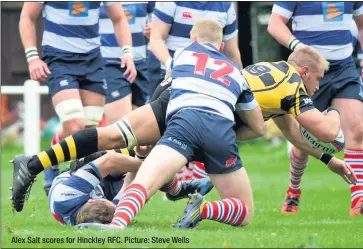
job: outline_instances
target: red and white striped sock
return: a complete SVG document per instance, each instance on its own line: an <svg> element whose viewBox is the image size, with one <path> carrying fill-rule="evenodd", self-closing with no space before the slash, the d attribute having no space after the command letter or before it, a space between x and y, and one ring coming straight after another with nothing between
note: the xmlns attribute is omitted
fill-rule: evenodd
<svg viewBox="0 0 363 249"><path fill-rule="evenodd" d="M62 132L61 131L57 131L52 138L51 142L51 146L52 146L58 143L62 140L61 135ZM54 165L49 168L56 169L57 169L61 166L57 165Z"/></svg>
<svg viewBox="0 0 363 249"><path fill-rule="evenodd" d="M208 174L206 173L204 163L195 161L191 163L193 163L193 178L196 179L200 179L209 178Z"/></svg>
<svg viewBox="0 0 363 249"><path fill-rule="evenodd" d="M296 193L300 193L300 183L302 179L304 172L305 169L307 165L307 161L309 160L302 160L297 157L294 153L293 150L291 150L290 155L290 178L289 191L295 192Z"/></svg>
<svg viewBox="0 0 363 249"><path fill-rule="evenodd" d="M181 189L181 181L179 180L175 177L175 178L164 185L160 188L160 191L169 193L170 194L174 196L178 194L180 194L179 193Z"/></svg>
<svg viewBox="0 0 363 249"><path fill-rule="evenodd" d="M242 226L242 222L246 219L248 215L248 211L246 206L239 199L235 198L229 198L217 201L206 202L202 208L201 217L203 219L207 219L214 220L234 226Z"/></svg>
<svg viewBox="0 0 363 249"><path fill-rule="evenodd" d="M356 175L358 180L356 185L350 185L351 197L351 207L354 207L357 203L360 198L363 198L363 151L361 150L351 150L345 149L344 154L344 161L350 165Z"/></svg>
<svg viewBox="0 0 363 249"><path fill-rule="evenodd" d="M131 222L135 215L140 212L146 201L148 197L147 191L142 185L138 184L132 184L126 188L124 194L117 205L111 224L117 226L123 227L127 227Z"/></svg>

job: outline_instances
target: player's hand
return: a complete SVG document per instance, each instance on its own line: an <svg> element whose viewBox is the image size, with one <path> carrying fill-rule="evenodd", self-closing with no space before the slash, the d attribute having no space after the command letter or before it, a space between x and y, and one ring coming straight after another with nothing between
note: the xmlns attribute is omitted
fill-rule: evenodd
<svg viewBox="0 0 363 249"><path fill-rule="evenodd" d="M357 182L357 178L355 174L350 165L341 160L334 157L329 161L328 168L335 173L339 175L343 178L343 180L349 184L354 184L354 186Z"/></svg>
<svg viewBox="0 0 363 249"><path fill-rule="evenodd" d="M133 59L131 56L123 56L122 59L121 64L121 68L124 68L126 65L126 70L123 75L127 76L127 80L131 83L133 83L136 77L137 73L137 71L136 71Z"/></svg>
<svg viewBox="0 0 363 249"><path fill-rule="evenodd" d="M151 29L151 24L146 24L145 28L143 32L144 36L149 40L150 39Z"/></svg>
<svg viewBox="0 0 363 249"><path fill-rule="evenodd" d="M48 76L51 73L46 63L45 63L39 58L35 59L34 59L29 62L29 73L32 80L40 81L44 81Z"/></svg>

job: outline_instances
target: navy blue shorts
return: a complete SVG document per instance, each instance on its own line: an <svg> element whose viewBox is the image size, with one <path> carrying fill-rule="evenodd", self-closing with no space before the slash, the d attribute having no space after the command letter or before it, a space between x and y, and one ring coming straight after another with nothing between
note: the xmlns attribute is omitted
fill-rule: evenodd
<svg viewBox="0 0 363 249"><path fill-rule="evenodd" d="M147 73L148 75L146 61L140 62L135 62L135 66L137 71L137 75L132 85L123 74L127 68L121 68L119 64L106 64L105 68L107 88L106 104L114 102L119 100L132 93L132 104L137 106L141 106L145 104L147 99L148 91L148 87L149 83Z"/></svg>
<svg viewBox="0 0 363 249"><path fill-rule="evenodd" d="M332 100L336 98L356 99L362 101L363 101L363 91L361 78L353 61L344 65L332 66L319 83L319 89L312 97L315 106L318 110L323 111L327 109L331 104Z"/></svg>
<svg viewBox="0 0 363 249"><path fill-rule="evenodd" d="M165 145L179 152L189 161L203 161L205 164L206 172L210 174L223 174L235 171L241 168L242 164L238 152L238 147L236 143L236 135L233 130L234 122L218 115L196 110L187 109L180 111L172 116L168 123L166 130L164 134L158 143L160 145Z"/></svg>
<svg viewBox="0 0 363 249"><path fill-rule="evenodd" d="M70 54L48 55L43 57L44 62L47 64L51 73L46 79L46 83L49 89L49 95L52 97L58 92L69 89L82 89L101 94L106 96L106 85L105 81L104 68L105 63L99 52L90 55L84 54L78 54L74 53Z"/></svg>
<svg viewBox="0 0 363 249"><path fill-rule="evenodd" d="M161 74L161 70L160 66L161 66L160 62L154 54L149 50L148 51L147 63L148 65L148 72L150 84L149 83L148 95L151 97L153 94L156 88L163 79L164 79Z"/></svg>

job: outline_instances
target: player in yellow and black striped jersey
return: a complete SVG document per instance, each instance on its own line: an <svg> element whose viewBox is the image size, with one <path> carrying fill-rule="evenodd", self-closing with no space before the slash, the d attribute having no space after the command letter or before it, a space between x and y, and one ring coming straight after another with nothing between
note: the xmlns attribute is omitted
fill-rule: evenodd
<svg viewBox="0 0 363 249"><path fill-rule="evenodd" d="M295 117L304 112L315 108L312 101L308 95L302 80L295 67L289 64L285 61L281 61L279 62L262 62L246 67L242 72L262 110L265 121L269 119L289 113Z"/></svg>
<svg viewBox="0 0 363 249"><path fill-rule="evenodd" d="M296 146L319 159L321 154L310 147L304 140L300 134L299 129L300 124L321 141L333 141L337 135L340 128L340 120L338 111L328 111L326 116L315 108L313 102L310 98L319 87L319 82L323 77L325 72L328 68L328 63L316 50L308 46L304 46L292 52L287 61L271 62L261 62L247 67L241 71L261 108L265 120L272 118L287 139ZM238 139L243 140L254 138L260 135L240 125L238 132ZM238 103L235 111L239 111Z"/></svg>

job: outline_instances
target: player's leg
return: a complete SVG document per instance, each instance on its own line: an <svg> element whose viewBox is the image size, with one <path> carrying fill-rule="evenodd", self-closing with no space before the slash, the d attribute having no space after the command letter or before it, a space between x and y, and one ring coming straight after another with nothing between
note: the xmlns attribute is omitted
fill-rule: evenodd
<svg viewBox="0 0 363 249"><path fill-rule="evenodd" d="M89 61L83 63L75 64L72 70L77 70L81 71L73 73L79 76L77 80L79 84L79 95L83 108L84 117L82 126L77 125L79 120L73 119L67 120L63 122L63 129L61 133L63 138L73 134L73 133L86 127L96 127L102 118L104 110L105 92L103 81L104 76L103 69L103 59L97 57ZM61 100L65 97L57 94L52 98L57 114L59 111L61 115L70 115L67 113L72 113L74 107L71 102L65 107L64 101ZM57 172L59 172L59 166L56 165L45 170L45 183L44 188L47 192ZM84 74L84 63L90 64L89 65L86 75L81 76L78 74ZM63 104L58 107L56 106L63 102ZM65 114L61 111L67 111Z"/></svg>
<svg viewBox="0 0 363 249"><path fill-rule="evenodd" d="M305 169L307 165L308 159L308 154L305 153L293 146L290 152L289 156L290 166L289 181L289 185L281 211L282 213L291 214L297 213L299 209L298 208L301 196L301 189L300 184L304 174Z"/></svg>
<svg viewBox="0 0 363 249"><path fill-rule="evenodd" d="M174 175L183 167L188 160L181 154L175 150L165 145L156 145L140 168L133 182L127 187L118 204L111 224L120 228L124 228L129 225L136 214L140 212L146 201L152 196Z"/></svg>
<svg viewBox="0 0 363 249"><path fill-rule="evenodd" d="M133 182L125 191L116 209L112 225L122 228L128 226L134 217L141 209L147 200L152 196L184 166L191 158L193 154L193 150L196 146L195 143L200 137L197 131L186 121L191 119L187 111L181 111L173 116L164 135L159 142L150 153L140 168Z"/></svg>
<svg viewBox="0 0 363 249"><path fill-rule="evenodd" d="M67 137L59 143L43 151L36 155L22 159L29 169L31 175L35 175L39 173L50 166L71 160L78 159L98 151L117 148L129 147L133 147L137 145L144 145L155 144L160 137L160 134L157 121L150 105L146 105L130 113L123 119L112 125L106 127L92 128L82 130L77 132L72 135Z"/></svg>
<svg viewBox="0 0 363 249"><path fill-rule="evenodd" d="M132 111L131 96L131 85L123 74L124 70L120 68L120 65L115 65L109 64L105 66L105 71L107 86L107 90L105 110L105 114L108 122L111 124L123 118L124 116Z"/></svg>
<svg viewBox="0 0 363 249"><path fill-rule="evenodd" d="M251 188L249 180L246 171L242 168L242 164L238 154L238 147L236 143L236 135L233 129L234 122L214 115L207 114L208 118L203 119L207 123L213 123L214 127L209 127L210 132L204 134L203 140L204 142L204 159L206 171L210 177L213 184L220 194L221 200L206 202L199 194L191 195L189 201L182 217L174 227L188 228L192 228L199 224L202 219L209 219L235 226L240 226L247 225L253 217L253 202Z"/></svg>
<svg viewBox="0 0 363 249"><path fill-rule="evenodd" d="M48 87L54 108L62 124L62 128L63 132L66 136L70 135L74 132L82 129L85 127L84 116L84 110L79 90L79 82L76 76L78 74L72 71L66 70L65 65L68 62L57 59L49 61L48 65L52 73L46 80L46 83ZM44 176L44 189L47 195L53 180L60 172L59 165L57 164L46 170ZM57 139L62 139L57 136L53 137L51 145L55 144ZM73 67L79 68L78 64ZM75 75L71 74L75 73Z"/></svg>
<svg viewBox="0 0 363 249"><path fill-rule="evenodd" d="M357 72L354 63L350 62L345 65L338 68L332 86L335 93L331 105L339 109L341 117L341 127L345 136L346 144L344 154L344 160L349 164L350 164L358 179L357 185L350 185L351 197L351 204L350 215L354 216L355 215L363 214L363 115L362 117L363 109L363 93L362 82L360 76Z"/></svg>
<svg viewBox="0 0 363 249"><path fill-rule="evenodd" d="M363 105L362 101L353 99L339 99L333 99L333 106L337 107L340 111L341 115L341 127L345 136L346 145L346 149L344 151L344 161L348 163L352 168L358 179L357 185L350 185L351 197L351 204L350 215L353 216L363 214L363 115L362 117L363 109Z"/></svg>
<svg viewBox="0 0 363 249"><path fill-rule="evenodd" d="M93 128L81 130L66 138L59 143L43 151L36 155L31 156L19 155L14 158L13 193L13 204L17 211L21 211L23 207L25 196L29 191L32 183L37 175L45 169L62 162L84 157L97 151L110 149L127 147L132 148L137 145L147 145L154 144L160 139L160 134L165 128L165 113L168 98L160 98L164 101L157 100L130 113L124 118L116 123L107 127ZM21 182L14 180L19 177L23 178ZM24 165L21 170L21 165Z"/></svg>

